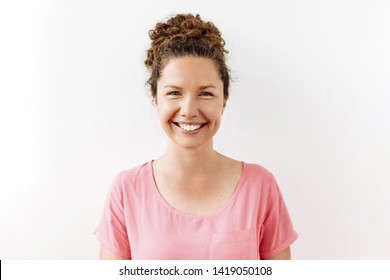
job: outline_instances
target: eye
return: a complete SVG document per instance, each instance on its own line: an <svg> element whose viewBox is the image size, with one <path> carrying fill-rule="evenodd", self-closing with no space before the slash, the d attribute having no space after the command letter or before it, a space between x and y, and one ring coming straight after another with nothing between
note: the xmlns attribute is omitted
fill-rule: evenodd
<svg viewBox="0 0 390 280"><path fill-rule="evenodd" d="M176 91L171 91L173 92L168 92L167 95L170 96L179 96L180 94L180 92Z"/></svg>
<svg viewBox="0 0 390 280"><path fill-rule="evenodd" d="M212 93L208 92L201 92L201 94L199 95L204 96L214 96Z"/></svg>

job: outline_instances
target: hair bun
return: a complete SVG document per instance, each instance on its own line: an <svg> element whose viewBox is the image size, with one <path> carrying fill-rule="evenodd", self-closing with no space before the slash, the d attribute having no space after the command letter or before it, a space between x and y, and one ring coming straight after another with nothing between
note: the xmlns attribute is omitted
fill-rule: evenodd
<svg viewBox="0 0 390 280"><path fill-rule="evenodd" d="M200 40L207 44L213 48L217 48L224 53L229 53L224 47L226 42L222 38L219 29L212 23L203 21L197 13L197 15L187 14L179 14L171 18L165 23L157 23L155 28L149 31L149 36L152 41L151 43L151 47L148 51L148 56L145 62L146 65L151 66L155 58L161 56L157 53L163 53L165 49L173 47L177 44L185 43L188 40Z"/></svg>

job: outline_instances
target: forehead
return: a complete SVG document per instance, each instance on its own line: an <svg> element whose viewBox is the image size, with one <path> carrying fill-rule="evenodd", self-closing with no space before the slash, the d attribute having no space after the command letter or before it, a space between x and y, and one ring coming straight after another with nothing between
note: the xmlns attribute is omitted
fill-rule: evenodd
<svg viewBox="0 0 390 280"><path fill-rule="evenodd" d="M195 83L208 84L222 84L219 72L215 62L211 59L207 58L186 56L186 57L173 58L168 61L165 66L161 72L161 76L158 82L160 85L168 83L171 84L180 83L178 84L184 83L197 84Z"/></svg>

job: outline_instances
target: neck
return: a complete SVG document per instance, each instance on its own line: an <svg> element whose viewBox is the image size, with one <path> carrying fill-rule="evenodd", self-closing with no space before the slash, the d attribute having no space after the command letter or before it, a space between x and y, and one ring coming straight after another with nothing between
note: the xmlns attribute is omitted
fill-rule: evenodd
<svg viewBox="0 0 390 280"><path fill-rule="evenodd" d="M215 151L212 146L212 142L209 146L198 147L195 149L179 148L172 143L168 143L167 149L164 155L157 159L161 165L166 167L164 169L174 170L178 174L187 174L190 176L210 171L218 167L219 160L221 159L222 155Z"/></svg>

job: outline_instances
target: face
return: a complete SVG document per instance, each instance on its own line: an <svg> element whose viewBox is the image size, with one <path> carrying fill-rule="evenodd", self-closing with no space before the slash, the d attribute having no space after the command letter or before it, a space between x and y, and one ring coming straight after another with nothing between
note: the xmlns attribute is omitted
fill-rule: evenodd
<svg viewBox="0 0 390 280"><path fill-rule="evenodd" d="M157 83L157 93L154 101L162 127L172 142L180 147L187 148L198 148L207 145L212 146L212 138L218 130L223 112L226 104L223 92L223 83L221 79L217 68L215 64L211 59L198 57L182 57L170 59L162 71L161 76Z"/></svg>

